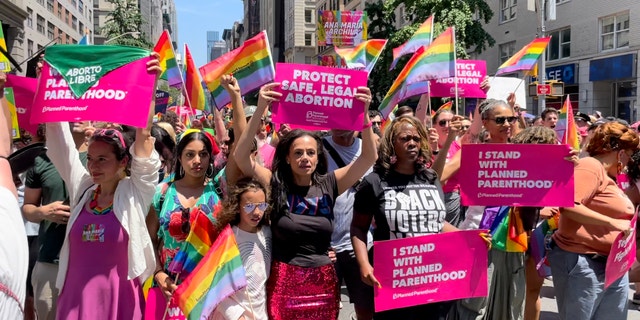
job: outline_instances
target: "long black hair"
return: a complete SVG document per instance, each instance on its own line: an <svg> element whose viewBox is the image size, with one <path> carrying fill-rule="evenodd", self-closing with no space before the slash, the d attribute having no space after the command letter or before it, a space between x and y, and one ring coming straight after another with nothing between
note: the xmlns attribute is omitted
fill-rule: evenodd
<svg viewBox="0 0 640 320"><path fill-rule="evenodd" d="M271 182L271 202L273 206L272 214L272 218L277 218L288 213L287 195L294 186L294 178L291 166L286 160L294 141L299 138L306 136L312 137L317 142L317 162L315 171L311 174L311 181L313 185L318 184L322 176L326 175L328 168L327 161L321 139L316 133L299 129L295 129L290 132L281 139L277 145L272 165L273 171Z"/></svg>
<svg viewBox="0 0 640 320"><path fill-rule="evenodd" d="M209 154L209 159L210 163L207 166L207 172L210 170L214 171L214 169L208 169L213 167L214 156L212 143L210 139L206 136L204 132L199 130L197 131L193 130L195 131L189 132L185 135L181 136L175 149L174 158L174 164L173 168L174 176L174 181L181 180L184 176L181 161L180 161L182 153L187 145L191 142L197 140L202 142L205 146L205 148ZM211 177L215 176L216 172L212 172Z"/></svg>

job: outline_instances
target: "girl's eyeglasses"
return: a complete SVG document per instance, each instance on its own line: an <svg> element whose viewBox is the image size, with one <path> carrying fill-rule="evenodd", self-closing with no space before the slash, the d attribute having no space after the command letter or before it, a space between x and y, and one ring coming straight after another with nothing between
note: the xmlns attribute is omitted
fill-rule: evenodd
<svg viewBox="0 0 640 320"><path fill-rule="evenodd" d="M268 207L268 203L264 202L261 202L257 203L248 203L243 206L243 209L246 214L253 212L257 207L259 210L264 212Z"/></svg>

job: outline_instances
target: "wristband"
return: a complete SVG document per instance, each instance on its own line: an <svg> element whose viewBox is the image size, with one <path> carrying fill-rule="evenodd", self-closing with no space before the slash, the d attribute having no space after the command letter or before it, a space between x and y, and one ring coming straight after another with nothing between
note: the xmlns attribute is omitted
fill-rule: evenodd
<svg viewBox="0 0 640 320"><path fill-rule="evenodd" d="M373 123L374 122L370 121L366 124L362 126L364 127L361 129L365 130L371 127L372 127Z"/></svg>
<svg viewBox="0 0 640 320"><path fill-rule="evenodd" d="M158 269L160 270L156 270L153 274L153 280L156 281L157 281L156 278L155 278L158 273L163 272L165 271L162 269Z"/></svg>

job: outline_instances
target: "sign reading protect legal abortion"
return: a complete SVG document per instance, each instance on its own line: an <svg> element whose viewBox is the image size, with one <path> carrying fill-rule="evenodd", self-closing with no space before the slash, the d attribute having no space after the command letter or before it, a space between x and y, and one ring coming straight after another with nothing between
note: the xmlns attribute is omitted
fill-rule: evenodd
<svg viewBox="0 0 640 320"><path fill-rule="evenodd" d="M149 113L150 103L154 93L155 74L146 72L146 64L151 58L139 59L113 70L101 77L98 81L79 97L75 96L66 80L45 61L38 84L38 88L31 113L31 123L37 123L67 121L107 121L139 127L146 127ZM101 71L99 66L93 67L71 69L71 84L93 82Z"/></svg>
<svg viewBox="0 0 640 320"><path fill-rule="evenodd" d="M458 299L487 296L488 292L487 281L487 246L484 240L479 236L480 230L471 230L374 242L374 265L375 275L382 287L376 289L374 300L376 312L425 304Z"/></svg>
<svg viewBox="0 0 640 320"><path fill-rule="evenodd" d="M456 87L455 82L457 79L458 85L458 96L468 98L487 98L487 93L480 89L480 85L486 76L486 61L482 60L456 60L456 77L448 78L442 78L434 80L430 80L431 97L456 97Z"/></svg>
<svg viewBox="0 0 640 320"><path fill-rule="evenodd" d="M517 144L467 144L462 147L461 167L458 176L461 184L460 189L462 204L466 206L472 205L487 206L529 206L540 207L547 206L572 207L574 203L574 194L573 163L564 159L570 152L567 145Z"/></svg>
<svg viewBox="0 0 640 320"><path fill-rule="evenodd" d="M282 124L286 123L298 127L318 130L327 129L363 130L364 103L354 98L358 87L367 85L367 72L299 64L290 64L278 63L276 69L276 77L275 81L281 84L276 90L282 93L279 103L274 106L272 116L273 122Z"/></svg>
<svg viewBox="0 0 640 320"><path fill-rule="evenodd" d="M621 232L616 238L613 243L607 259L605 270L605 280L604 287L608 288L611 284L619 279L629 271L636 259L636 225L638 217L637 210L630 222L631 231L625 238L625 234Z"/></svg>

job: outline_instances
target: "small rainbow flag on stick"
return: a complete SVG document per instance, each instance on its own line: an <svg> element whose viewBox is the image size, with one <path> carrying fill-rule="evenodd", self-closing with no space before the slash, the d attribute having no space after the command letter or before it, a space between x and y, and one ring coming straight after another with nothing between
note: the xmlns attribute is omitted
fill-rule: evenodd
<svg viewBox="0 0 640 320"><path fill-rule="evenodd" d="M187 45L185 43L185 78L184 87L185 91L184 93L187 100L187 105L194 109L202 110L206 110L206 100L202 83L201 79L190 52Z"/></svg>
<svg viewBox="0 0 640 320"><path fill-rule="evenodd" d="M161 78L167 80L170 86L177 86L183 83L182 78L180 70L177 63L170 36L167 30L164 30L154 48L155 52L159 53L160 57L160 66L163 71Z"/></svg>
<svg viewBox="0 0 640 320"><path fill-rule="evenodd" d="M393 107L406 98L423 93L428 92L428 84L427 80L434 79L455 77L455 33L453 27L450 27L441 34L427 47L421 47L413 56L405 66L390 88L380 105L379 110L385 119L387 118Z"/></svg>
<svg viewBox="0 0 640 320"><path fill-rule="evenodd" d="M206 255L193 271L177 288L173 296L177 301L182 311L188 319L206 319L213 312L220 302L232 294L243 288L247 285L245 271L237 244L231 227L227 226L220 234Z"/></svg>
<svg viewBox="0 0 640 320"><path fill-rule="evenodd" d="M431 44L433 35L433 23L434 17L432 14L416 31L408 41L398 47L393 49L393 60L391 65L390 70L394 69L398 61L402 56L416 52L420 48Z"/></svg>
<svg viewBox="0 0 640 320"><path fill-rule="evenodd" d="M498 69L496 76L507 73L523 70L529 71L529 70L533 69L539 58L546 48L551 38L552 37L546 37L544 38L539 38L535 39L524 47L513 56L503 63Z"/></svg>
<svg viewBox="0 0 640 320"><path fill-rule="evenodd" d="M353 48L335 48L335 53L345 60L347 67L351 69L363 69L370 73L375 65L379 57L386 45L388 40L384 39L370 39Z"/></svg>
<svg viewBox="0 0 640 320"><path fill-rule="evenodd" d="M216 107L220 110L231 101L227 91L221 86L220 81L222 75L231 74L237 79L243 95L255 90L261 86L274 80L275 76L275 70L267 36L265 31L263 31L251 39L246 40L242 46L224 55L200 68L200 72L214 100Z"/></svg>
<svg viewBox="0 0 640 320"><path fill-rule="evenodd" d="M192 272L205 255L212 245L216 237L216 231L214 226L210 219L203 212L196 208L196 216L194 220L191 224L191 229L180 251L177 252L174 258L171 262L168 269L173 273Z"/></svg>
<svg viewBox="0 0 640 320"><path fill-rule="evenodd" d="M560 112L558 121L556 127L556 131L560 139L561 143L569 145L572 149L576 150L580 150L577 127L574 118L571 102L568 95Z"/></svg>

